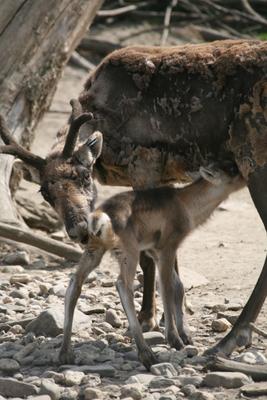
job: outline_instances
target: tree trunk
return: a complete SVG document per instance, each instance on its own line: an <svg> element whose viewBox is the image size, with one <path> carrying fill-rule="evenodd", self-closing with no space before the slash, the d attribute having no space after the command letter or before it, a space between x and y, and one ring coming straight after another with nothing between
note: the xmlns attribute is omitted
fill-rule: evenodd
<svg viewBox="0 0 267 400"><path fill-rule="evenodd" d="M102 3L102 0L11 0L1 0L0 7L0 91L1 95L0 104L0 113L4 115L8 125L16 139L25 145L30 145L32 138L31 133L50 103L63 68L66 62L84 34ZM11 201L9 186L13 160L12 156L0 155L0 221L14 224L18 223L18 217Z"/></svg>

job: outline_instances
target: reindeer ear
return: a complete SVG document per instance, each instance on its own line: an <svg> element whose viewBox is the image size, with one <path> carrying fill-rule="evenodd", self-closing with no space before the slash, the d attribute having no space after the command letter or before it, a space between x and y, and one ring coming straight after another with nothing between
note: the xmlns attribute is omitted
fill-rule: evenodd
<svg viewBox="0 0 267 400"><path fill-rule="evenodd" d="M103 140L103 136L101 132L100 131L96 131L91 135L85 144L86 145L93 156L95 160L100 156L102 150Z"/></svg>
<svg viewBox="0 0 267 400"><path fill-rule="evenodd" d="M203 167L202 165L199 170L201 177L209 182L214 185L220 185L221 183L221 176L220 171L213 166Z"/></svg>
<svg viewBox="0 0 267 400"><path fill-rule="evenodd" d="M98 131L95 131L84 144L80 146L78 150L74 153L74 157L78 159L78 161L86 167L89 167L95 163L96 159L100 156L102 149L103 140L102 133Z"/></svg>

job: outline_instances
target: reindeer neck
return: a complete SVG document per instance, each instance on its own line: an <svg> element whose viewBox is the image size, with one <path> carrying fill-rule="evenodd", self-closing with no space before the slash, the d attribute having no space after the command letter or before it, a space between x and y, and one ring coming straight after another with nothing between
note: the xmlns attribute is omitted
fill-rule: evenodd
<svg viewBox="0 0 267 400"><path fill-rule="evenodd" d="M208 219L215 209L221 202L227 198L231 191L228 184L227 186L223 184L216 186L201 178L201 179L181 190L179 194L179 198L181 199L188 214L191 224L192 229L204 223Z"/></svg>

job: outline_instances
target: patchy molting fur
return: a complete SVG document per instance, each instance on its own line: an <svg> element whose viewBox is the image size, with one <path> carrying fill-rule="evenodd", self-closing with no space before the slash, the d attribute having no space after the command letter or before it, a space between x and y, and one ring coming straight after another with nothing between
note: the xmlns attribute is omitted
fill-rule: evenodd
<svg viewBox="0 0 267 400"><path fill-rule="evenodd" d="M128 185L137 188L149 187L180 181L191 181L193 173L201 166L222 160L237 161L240 168L247 175L242 167L250 158L245 147L241 152L243 135L239 128L238 118L242 116L242 111L246 105L254 109L259 104L262 112L262 103L258 103L257 87L264 81L267 73L267 43L255 40L226 40L206 44L177 46L163 48L157 47L135 46L118 50L108 55L90 76L79 99L84 110L93 112L96 126L103 132L104 138L103 152L96 164L94 172L100 182L113 185ZM267 140L266 127L255 120L255 111L252 111L252 128L245 128L251 132L249 141L253 142L251 151L253 168L257 165L266 162L266 155L260 150ZM253 131L253 127L261 129L262 134L258 135Z"/></svg>

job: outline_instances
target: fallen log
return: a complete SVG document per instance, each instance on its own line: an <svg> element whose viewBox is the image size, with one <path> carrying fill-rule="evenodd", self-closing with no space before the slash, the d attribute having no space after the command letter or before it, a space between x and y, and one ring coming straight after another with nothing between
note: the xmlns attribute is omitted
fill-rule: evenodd
<svg viewBox="0 0 267 400"><path fill-rule="evenodd" d="M74 247L40 235L38 235L21 227L5 224L0 222L0 236L14 241L24 243L36 247L54 255L65 258L72 261L78 262L82 253L82 251Z"/></svg>
<svg viewBox="0 0 267 400"><path fill-rule="evenodd" d="M267 381L267 365L257 365L253 364L253 365L248 364L227 359L217 356L208 362L207 367L208 369L220 371L241 372L247 375L251 376L254 381Z"/></svg>

